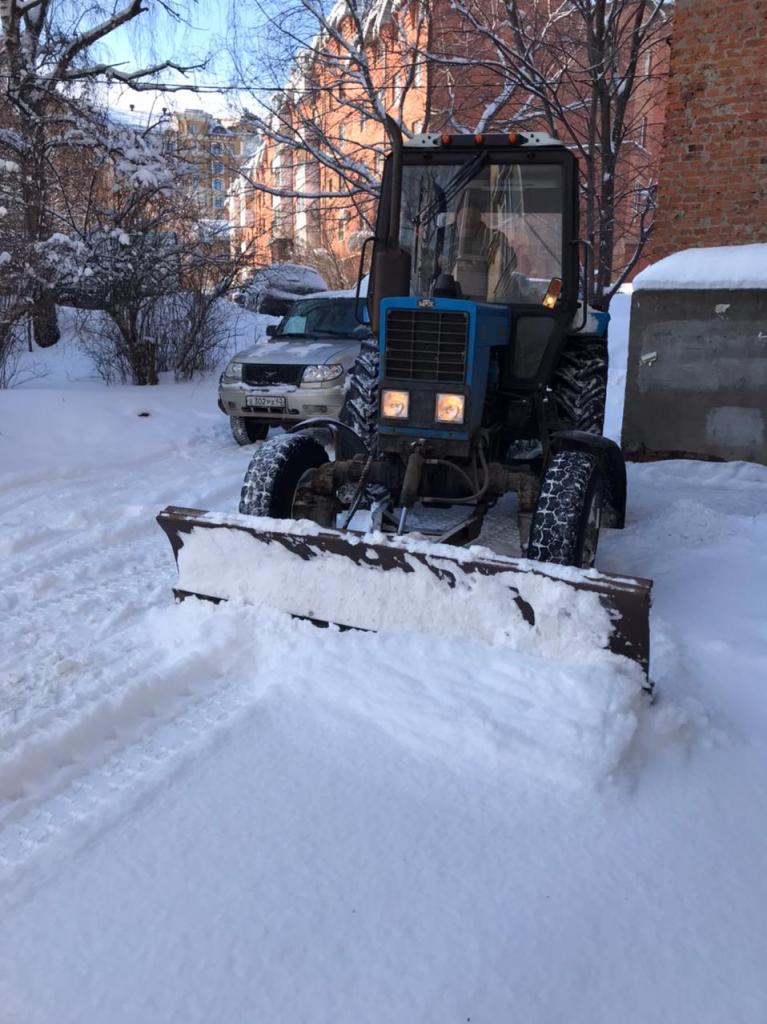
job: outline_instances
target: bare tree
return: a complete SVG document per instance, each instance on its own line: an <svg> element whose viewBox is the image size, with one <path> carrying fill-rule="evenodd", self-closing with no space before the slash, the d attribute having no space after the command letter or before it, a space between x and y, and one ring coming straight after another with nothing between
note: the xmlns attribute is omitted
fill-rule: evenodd
<svg viewBox="0 0 767 1024"><path fill-rule="evenodd" d="M115 32L154 6L178 17L178 10L169 0L117 0L80 4L63 0L2 0L0 7L0 160L12 161L19 169L18 205L21 233L26 248L12 266L18 280L23 282L19 312L32 315L38 345L54 344L58 337L55 310L56 297L35 258L36 246L72 220L77 202L87 198L88 187L76 179L84 161L77 155L102 145L105 120L92 101L96 87L118 81L133 89L150 88L157 73L172 69L179 72L189 71L170 60L131 70L105 63L95 56L99 46ZM61 189L64 180L70 187Z"/></svg>
<svg viewBox="0 0 767 1024"><path fill-rule="evenodd" d="M660 125L659 109L665 97L666 50L671 0L452 0L452 8L461 25L457 33L474 41L472 54L457 55L454 49L431 50L431 59L451 70L484 75L484 88L471 112L476 115L481 104L481 118L472 125L482 129L520 127L547 131L577 151L583 173L582 199L586 236L595 260L589 283L589 300L602 308L637 264L652 229L657 159L647 147L647 133ZM616 266L616 240L628 241L628 251Z"/></svg>
<svg viewBox="0 0 767 1024"><path fill-rule="evenodd" d="M402 4L372 0L338 0L331 11L319 0L294 0L291 6L254 0L233 12L235 46L231 55L239 80L246 89L256 83L248 116L264 141L264 158L274 174L251 176L252 189L273 195L276 208L281 200L339 215L345 211L369 233L373 221L383 159L388 149L384 118L389 114L397 121L406 137L429 128L433 77L424 56L432 43L432 0ZM248 16L255 16L263 30L257 35L245 29Z"/></svg>
<svg viewBox="0 0 767 1024"><path fill-rule="evenodd" d="M80 319L87 347L101 376L108 382L118 379L138 384L157 384L159 373L170 369L181 379L211 368L228 333L219 301L227 293L250 253L232 251L226 226L203 218L192 189L184 186L194 169L163 132L113 126L104 158L110 165L105 175L112 184L102 203L94 200L82 229L56 234L36 246L37 263L53 291L64 301L92 312Z"/></svg>

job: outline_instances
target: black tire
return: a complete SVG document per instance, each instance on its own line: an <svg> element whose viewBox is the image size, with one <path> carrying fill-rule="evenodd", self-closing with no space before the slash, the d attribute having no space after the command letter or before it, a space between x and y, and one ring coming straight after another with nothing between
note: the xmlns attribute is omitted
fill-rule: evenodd
<svg viewBox="0 0 767 1024"><path fill-rule="evenodd" d="M379 387L379 354L377 342L371 337L362 341L359 354L347 376L347 390L339 418L345 424L352 428L363 441L370 451L375 451L377 444L378 399Z"/></svg>
<svg viewBox="0 0 767 1024"><path fill-rule="evenodd" d="M251 459L242 487L239 508L240 513L282 519L292 519L293 501L299 481L306 472L329 461L327 454L321 444L308 434L286 434L269 440L258 448Z"/></svg>
<svg viewBox="0 0 767 1024"><path fill-rule="evenodd" d="M603 493L603 479L599 462L595 456L586 452L565 450L555 452L543 476L536 509L532 519L528 549L528 557L539 561L588 568L593 567L598 541Z"/></svg>
<svg viewBox="0 0 767 1024"><path fill-rule="evenodd" d="M239 445L244 446L252 444L266 439L270 424L255 420L250 417L240 417L230 416L230 423L232 434L235 440Z"/></svg>
<svg viewBox="0 0 767 1024"><path fill-rule="evenodd" d="M607 339L592 336L581 338L574 336L568 340L553 379L552 386L560 416L571 428L601 435L604 427L608 372L608 354Z"/></svg>

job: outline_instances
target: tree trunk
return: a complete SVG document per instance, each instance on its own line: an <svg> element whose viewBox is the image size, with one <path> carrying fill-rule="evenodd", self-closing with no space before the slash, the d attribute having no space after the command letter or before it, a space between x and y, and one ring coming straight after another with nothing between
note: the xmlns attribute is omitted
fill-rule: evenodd
<svg viewBox="0 0 767 1024"><path fill-rule="evenodd" d="M156 347L152 340L146 340L134 335L130 349L130 359L132 383L138 385L158 385L158 375L156 361Z"/></svg>
<svg viewBox="0 0 767 1024"><path fill-rule="evenodd" d="M58 326L55 302L50 295L41 295L35 302L31 316L35 343L42 348L47 348L56 344L60 338L60 331Z"/></svg>

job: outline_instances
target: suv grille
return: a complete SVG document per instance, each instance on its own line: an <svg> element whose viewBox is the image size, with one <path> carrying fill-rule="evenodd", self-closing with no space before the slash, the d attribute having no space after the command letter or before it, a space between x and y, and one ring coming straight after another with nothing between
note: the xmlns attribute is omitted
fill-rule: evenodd
<svg viewBox="0 0 767 1024"><path fill-rule="evenodd" d="M299 384L305 367L292 364L247 364L243 364L242 378L245 383L262 386L267 386L275 384Z"/></svg>
<svg viewBox="0 0 767 1024"><path fill-rule="evenodd" d="M430 381L438 383L461 383L465 379L468 332L468 317L465 313L417 310L390 310L387 315L386 334L386 376L397 380Z"/></svg>

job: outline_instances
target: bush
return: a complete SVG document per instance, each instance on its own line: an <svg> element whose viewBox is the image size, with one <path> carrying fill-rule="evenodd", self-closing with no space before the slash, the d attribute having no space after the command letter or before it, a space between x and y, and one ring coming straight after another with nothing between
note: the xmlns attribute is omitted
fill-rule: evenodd
<svg viewBox="0 0 767 1024"><path fill-rule="evenodd" d="M187 380L199 373L210 371L219 363L229 346L231 333L230 318L226 300L194 292L179 292L146 302L135 317L130 309L114 309L109 311L82 311L78 318L82 346L93 361L96 371L106 383L127 382L142 385L158 383L159 373L171 371L178 380Z"/></svg>

